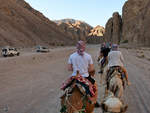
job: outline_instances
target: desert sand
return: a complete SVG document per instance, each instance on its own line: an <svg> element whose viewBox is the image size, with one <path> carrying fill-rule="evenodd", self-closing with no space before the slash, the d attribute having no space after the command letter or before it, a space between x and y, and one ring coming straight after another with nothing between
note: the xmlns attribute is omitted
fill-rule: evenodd
<svg viewBox="0 0 150 113"><path fill-rule="evenodd" d="M61 96L62 92L60 89L61 83L72 73L67 71L67 62L69 55L75 51L75 47L66 47L64 48L57 48L51 49L50 53L37 53L32 49L22 50L20 56L14 57L10 57L6 58L0 57L0 113L58 113L60 109L60 101L59 97ZM131 82L131 86L127 86L124 93L124 100L129 106L127 113L150 113L150 81L150 49L148 48L134 49L130 48L120 48L124 56L127 69L129 74L129 79ZM95 68L98 73L97 57L99 49L99 45L88 45L87 49L86 51L92 55L94 62ZM103 95L103 86L99 85L99 96L98 101L101 102ZM97 82L99 83L99 75L97 72L95 76ZM95 109L95 113L101 113L101 109Z"/></svg>

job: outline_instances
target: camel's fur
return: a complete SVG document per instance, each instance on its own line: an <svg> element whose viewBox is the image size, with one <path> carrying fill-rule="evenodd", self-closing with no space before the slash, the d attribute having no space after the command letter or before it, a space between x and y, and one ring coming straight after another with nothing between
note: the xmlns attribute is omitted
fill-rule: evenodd
<svg viewBox="0 0 150 113"><path fill-rule="evenodd" d="M100 76L100 82L101 84L105 84L106 82L106 77L108 69L108 61L106 61L106 63L104 67L102 69L101 64L101 60L104 58L101 58L99 62L100 69L104 71L103 72Z"/></svg>
<svg viewBox="0 0 150 113"><path fill-rule="evenodd" d="M114 71L112 75L113 76L110 81L109 84L109 90L113 92L116 97L121 98L123 94L123 85L122 81L120 77L120 73L119 73L116 71Z"/></svg>
<svg viewBox="0 0 150 113"><path fill-rule="evenodd" d="M123 113L127 110L128 106L123 103L123 101L122 101L118 98L114 96L112 92L109 91L107 97L106 96L102 103L102 106L101 104L103 111L103 113ZM109 112L106 112L107 111Z"/></svg>
<svg viewBox="0 0 150 113"><path fill-rule="evenodd" d="M123 94L123 84L121 78L117 75L121 74L116 71L114 71L112 76L113 76L109 82L109 89L108 90L112 91L116 97L121 98ZM107 80L106 82L106 78L108 71L109 67L108 69L108 62L103 69L103 73L100 75L101 77L100 83L102 83L103 80L103 84L106 84ZM107 94L107 88L105 91L105 94Z"/></svg>

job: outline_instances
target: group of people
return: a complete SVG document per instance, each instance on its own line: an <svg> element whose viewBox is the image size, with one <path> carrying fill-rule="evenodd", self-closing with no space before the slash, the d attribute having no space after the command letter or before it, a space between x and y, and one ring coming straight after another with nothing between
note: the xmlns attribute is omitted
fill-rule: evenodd
<svg viewBox="0 0 150 113"><path fill-rule="evenodd" d="M91 80L95 80L93 78L94 74L92 74L90 75L89 73L94 71L94 66L93 61L91 55L86 52L85 51L86 45L84 41L78 41L77 45L76 47L77 51L70 55L68 62L68 70L73 72L71 76L72 77L77 75L77 72L79 72L79 73L82 77L87 79L91 81ZM108 65L109 69L116 66L119 66L125 74L125 77L128 85L130 85L130 83L128 79L128 75L126 69L124 67L124 59L122 54L119 50L118 48L119 48L117 44L104 44L106 43L102 44L100 50L100 54L98 60L100 62L101 66L99 73L101 73L103 72L103 68L106 62L108 63ZM97 99L97 94L96 97Z"/></svg>
<svg viewBox="0 0 150 113"><path fill-rule="evenodd" d="M100 63L100 69L99 73L103 73L103 69L105 64L108 64L108 68L110 69L116 67L120 67L124 74L124 76L126 80L128 85L129 85L131 84L128 79L128 74L124 66L124 58L121 52L120 50L119 52L119 48L117 44L114 44L110 45L112 44L107 44L107 45L104 43L103 43L100 50L100 54L98 58L98 60ZM109 70L108 71L109 73Z"/></svg>

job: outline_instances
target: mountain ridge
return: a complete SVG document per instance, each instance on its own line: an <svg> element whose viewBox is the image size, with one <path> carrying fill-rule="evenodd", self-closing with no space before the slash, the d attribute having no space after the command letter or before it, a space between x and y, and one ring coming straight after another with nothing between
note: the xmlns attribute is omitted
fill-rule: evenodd
<svg viewBox="0 0 150 113"><path fill-rule="evenodd" d="M6 46L4 45L24 47L33 46L40 44L51 45L71 45L74 43L71 38L62 31L60 29L53 21L51 21L47 18L41 13L32 8L30 5L23 0L0 0L0 25L1 23L0 30L0 46Z"/></svg>

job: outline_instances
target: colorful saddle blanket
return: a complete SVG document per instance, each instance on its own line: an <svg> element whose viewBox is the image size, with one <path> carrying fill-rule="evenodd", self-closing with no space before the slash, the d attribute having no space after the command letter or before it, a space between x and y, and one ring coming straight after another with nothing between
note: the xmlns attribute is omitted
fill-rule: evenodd
<svg viewBox="0 0 150 113"><path fill-rule="evenodd" d="M83 77L80 75L76 76L78 77L71 77L64 82L61 87L62 90L64 90L69 87L75 82L81 85L85 88L86 92L87 95L88 93L91 97L95 96L96 88L88 79Z"/></svg>

